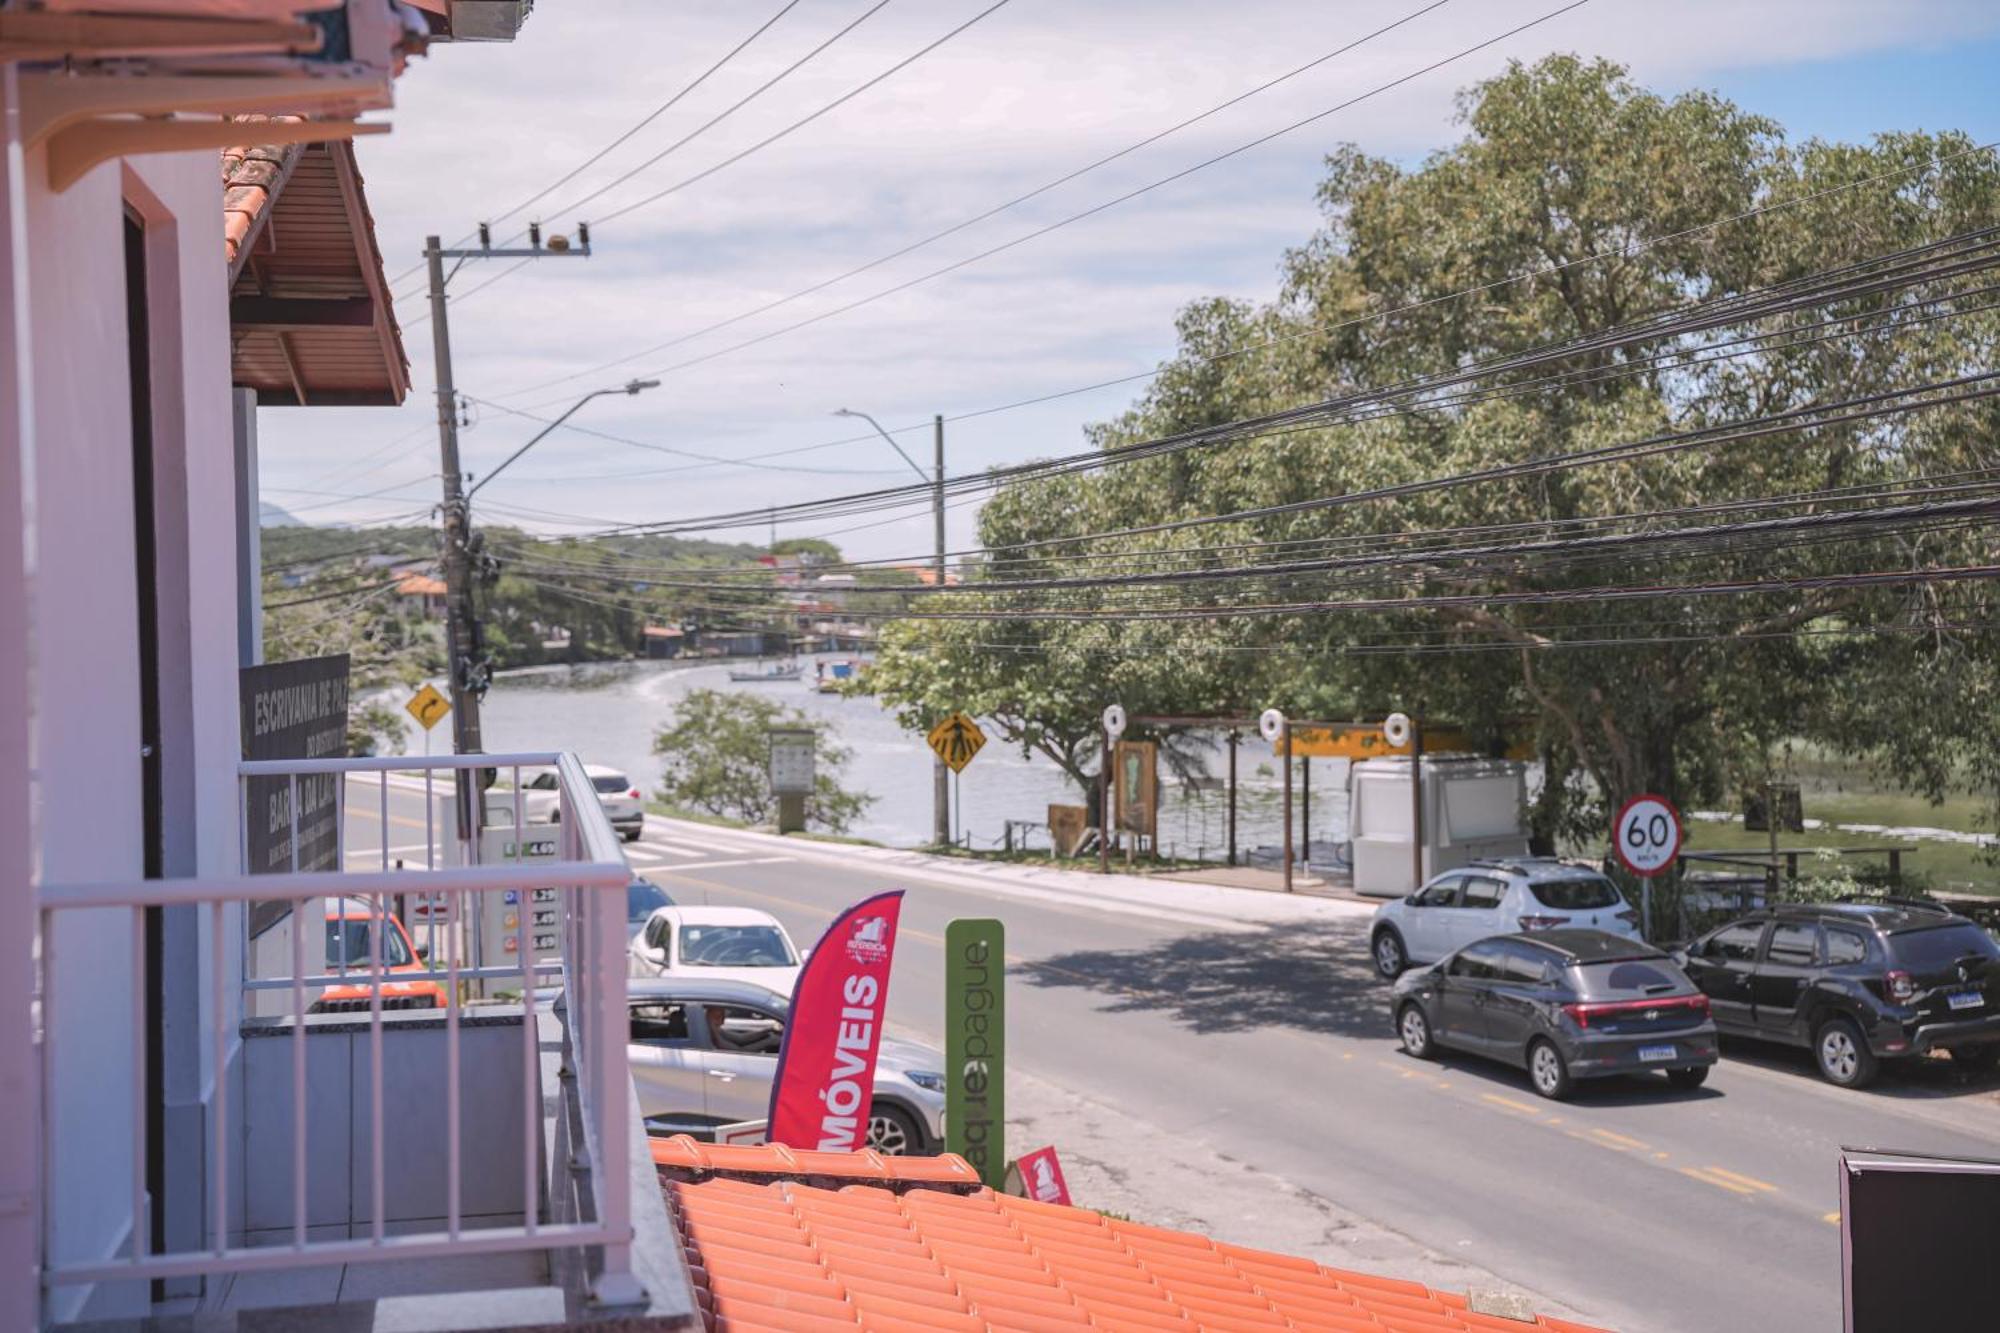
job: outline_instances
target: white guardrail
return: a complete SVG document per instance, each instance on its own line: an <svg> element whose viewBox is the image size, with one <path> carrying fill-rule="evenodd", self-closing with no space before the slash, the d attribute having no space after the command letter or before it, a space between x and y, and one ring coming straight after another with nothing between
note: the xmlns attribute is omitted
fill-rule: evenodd
<svg viewBox="0 0 2000 1333"><path fill-rule="evenodd" d="M254 791L266 796L280 780L287 800L275 808L290 826L280 854L299 864L300 786L332 792L340 869L43 887L38 900L44 977L57 976L52 920L58 912L125 908L131 910L134 978L145 976L145 911L155 907L196 907L206 925L210 960L244 959L239 1004L229 1003L230 968L210 962L206 1014L215 1070L227 1070L239 1016L282 995L290 1020L290 1243L232 1245L230 1186L272 1184L238 1179L226 1077L213 1081L204 1248L46 1267L45 1284L75 1284L577 1246L603 1247L593 1294L602 1305L627 1305L645 1298L630 1269L629 1075L627 1057L625 888L631 875L590 780L573 754L548 753L245 762L239 767L246 862ZM445 1184L442 1228L385 1235L383 1063L385 1009L407 1008L411 983L444 1002ZM328 1009L310 1002L335 987L350 997L337 1007L353 1023L366 1016L370 1107L366 1145L371 1224L359 1238L317 1239L308 1225L308 1015ZM463 1225L460 1019L475 988L523 999L520 1052L522 1221L515 1226ZM560 985L592 1179L595 1216L580 1222L542 1223L542 1059L532 1001L550 984ZM485 839L496 863L480 864L482 838L456 835L457 772L493 768L513 786L485 794L484 809L512 826ZM393 970L383 948L403 956L405 943L386 922L397 900L420 905L424 918L409 931L428 970ZM289 910L289 960L254 951L248 936L253 902L268 917ZM146 1107L141 1096L133 1106L133 1217L146 1217ZM495 894L509 905L505 963L473 956ZM60 1190L51 1146L58 1107L44 1105L44 1198ZM326 962L308 970L306 948L321 946L315 923L330 900ZM42 1088L51 1090L62 1052L43 1041ZM146 1031L145 987L133 985L133 1033ZM44 1255L58 1255L51 1208L44 1204ZM134 1087L144 1089L145 1042L134 1040ZM553 790L526 791L521 782L552 771ZM421 826L423 843L398 843L394 830ZM357 922L367 922L365 964L359 955ZM422 822L408 812L421 800Z"/></svg>

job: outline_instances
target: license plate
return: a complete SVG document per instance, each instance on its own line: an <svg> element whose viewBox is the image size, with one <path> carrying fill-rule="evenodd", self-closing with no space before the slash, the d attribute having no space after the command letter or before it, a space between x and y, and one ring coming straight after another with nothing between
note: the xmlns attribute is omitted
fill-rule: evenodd
<svg viewBox="0 0 2000 1333"><path fill-rule="evenodd" d="M1639 1047L1638 1056L1641 1061L1648 1062L1670 1061L1677 1057L1677 1047L1673 1045Z"/></svg>
<svg viewBox="0 0 2000 1333"><path fill-rule="evenodd" d="M1985 998L1981 992L1952 992L1947 998L1948 1007L1952 1010L1962 1010L1983 1007Z"/></svg>

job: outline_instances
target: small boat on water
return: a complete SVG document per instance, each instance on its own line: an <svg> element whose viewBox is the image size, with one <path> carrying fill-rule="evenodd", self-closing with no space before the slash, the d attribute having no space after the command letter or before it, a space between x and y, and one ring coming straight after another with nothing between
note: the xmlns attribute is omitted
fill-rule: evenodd
<svg viewBox="0 0 2000 1333"><path fill-rule="evenodd" d="M839 692L844 684L856 678L864 663L857 659L839 659L831 661L819 661L815 663L816 675L813 687L819 692L830 694Z"/></svg>
<svg viewBox="0 0 2000 1333"><path fill-rule="evenodd" d="M758 671L730 670L729 679L735 683L757 683L794 682L801 678L803 670L802 666L795 664L787 665L773 664L769 669Z"/></svg>

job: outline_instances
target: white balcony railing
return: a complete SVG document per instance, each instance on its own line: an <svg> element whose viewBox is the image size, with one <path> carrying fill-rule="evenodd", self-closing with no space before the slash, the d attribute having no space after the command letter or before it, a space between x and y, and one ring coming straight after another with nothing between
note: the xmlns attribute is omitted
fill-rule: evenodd
<svg viewBox="0 0 2000 1333"><path fill-rule="evenodd" d="M283 820L282 864L300 861L301 791L330 793L337 869L42 887L38 900L43 978L44 1284L49 1287L519 1250L595 1249L593 1294L600 1304L629 1305L645 1296L630 1273L630 1084L626 1058L625 893L630 874L592 785L574 755L554 754L247 762L240 767L247 862L251 814ZM203 1034L217 1072L241 1059L246 1081L285 1066L281 1057L250 1063L237 1048L244 1015L272 1041L289 1041L289 1090L244 1083L244 1108L230 1108L231 1078L213 1078L201 1192L205 1212L200 1243L165 1252L157 1240L111 1258L67 1262L51 1200L64 1189L49 1142L61 1129L50 1097L63 1057L50 979L60 974L53 922L62 913L124 909L131 913L134 977L145 975L145 914L149 908L194 908L207 941ZM413 1023L407 1009L422 999L443 1010L443 1187L429 1226L389 1215L388 1147L404 1127L385 1111L384 1049ZM491 1125L494 1108L464 1104L463 1028L505 1022L519 1003L519 1220L466 1216L464 1130ZM352 1224L328 1237L309 1189L333 1118L309 1096L308 1047L316 1032L338 1025L357 1041L353 1121ZM575 1078L595 1214L569 1222L545 1221L542 1013L561 1015L564 1071ZM487 794L484 808L505 823L461 837L454 796L458 771L495 767L513 788ZM289 1142L289 1184L247 1169L246 1110L288 1105L289 1113L250 1127L264 1144ZM145 1098L132 1105L132 1218L147 1218ZM289 1198L289 1224L251 1235L247 1189ZM132 986L133 1087L145 1088L146 986ZM389 924L396 902L419 908L407 932ZM553 789L525 792L522 781L553 771ZM482 1175L507 1168L486 1154L475 1164ZM322 915L327 919L325 963L317 952ZM268 925L255 942L249 936L253 913ZM308 796L306 822L328 818ZM481 1065L482 1087L494 1085L494 1070ZM331 993L348 997L334 1006L314 1002Z"/></svg>

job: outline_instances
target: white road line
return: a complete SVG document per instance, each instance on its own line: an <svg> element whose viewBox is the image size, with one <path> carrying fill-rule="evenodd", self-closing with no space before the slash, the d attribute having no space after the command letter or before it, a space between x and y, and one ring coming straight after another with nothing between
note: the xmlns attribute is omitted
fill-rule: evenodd
<svg viewBox="0 0 2000 1333"><path fill-rule="evenodd" d="M796 858L784 856L761 857L721 860L678 865L671 867L672 871L694 872L727 867L785 863L793 862Z"/></svg>
<svg viewBox="0 0 2000 1333"><path fill-rule="evenodd" d="M646 843L642 841L631 846L656 855L695 859L719 850L735 851L735 848L722 848L700 849L664 843Z"/></svg>

